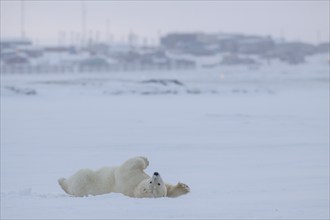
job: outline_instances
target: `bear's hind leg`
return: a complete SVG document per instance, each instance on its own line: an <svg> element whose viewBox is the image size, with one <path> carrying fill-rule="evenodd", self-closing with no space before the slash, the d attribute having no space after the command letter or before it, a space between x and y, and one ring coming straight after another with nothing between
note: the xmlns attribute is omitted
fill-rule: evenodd
<svg viewBox="0 0 330 220"><path fill-rule="evenodd" d="M121 167L131 169L138 169L142 170L146 169L149 164L149 162L147 158L146 157L138 156L140 157L135 157L130 159L125 162L124 163Z"/></svg>
<svg viewBox="0 0 330 220"><path fill-rule="evenodd" d="M144 163L142 166L144 170L145 169L148 167L149 163L148 159L146 157L142 157L141 155L140 159L142 159Z"/></svg>
<svg viewBox="0 0 330 220"><path fill-rule="evenodd" d="M58 182L62 189L68 194L70 194L68 191L68 187L66 181L65 183L66 179L65 178L62 178L58 179Z"/></svg>

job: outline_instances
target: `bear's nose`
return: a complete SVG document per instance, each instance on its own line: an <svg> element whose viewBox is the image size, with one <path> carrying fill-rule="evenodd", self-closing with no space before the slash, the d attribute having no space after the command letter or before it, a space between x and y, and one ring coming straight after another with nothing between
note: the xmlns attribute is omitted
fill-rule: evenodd
<svg viewBox="0 0 330 220"><path fill-rule="evenodd" d="M158 172L154 172L154 175L157 176L160 174Z"/></svg>

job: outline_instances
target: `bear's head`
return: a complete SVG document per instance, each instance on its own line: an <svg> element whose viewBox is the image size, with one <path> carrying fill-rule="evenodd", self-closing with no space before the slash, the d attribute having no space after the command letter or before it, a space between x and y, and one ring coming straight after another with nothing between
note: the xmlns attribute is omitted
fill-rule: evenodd
<svg viewBox="0 0 330 220"><path fill-rule="evenodd" d="M135 196L138 197L151 197L155 198L160 197L165 197L167 194L167 189L165 184L158 172L154 172L153 176L147 179L145 179L140 183L135 191Z"/></svg>
<svg viewBox="0 0 330 220"><path fill-rule="evenodd" d="M162 179L158 172L154 172L153 176L149 179L149 189L153 196L154 197L165 197L167 194L167 190L165 184Z"/></svg>

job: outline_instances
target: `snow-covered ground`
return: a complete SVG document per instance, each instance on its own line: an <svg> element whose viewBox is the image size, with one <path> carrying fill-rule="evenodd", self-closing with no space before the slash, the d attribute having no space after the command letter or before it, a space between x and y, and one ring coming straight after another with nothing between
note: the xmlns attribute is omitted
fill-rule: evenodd
<svg viewBox="0 0 330 220"><path fill-rule="evenodd" d="M212 69L166 72L129 72L94 74L63 74L1 75L1 219L71 219L120 219L178 218L199 219L213 218L222 219L329 219L329 65L326 61L327 56L311 58L306 65L290 66L278 63L254 69L243 67L219 67ZM105 166L119 165L128 158L139 155L148 156L150 163L146 173L159 172L168 183L184 182L190 186L192 193L178 198L135 199L116 194L78 198L66 195L57 184L58 177L67 177L83 167L95 169Z"/></svg>

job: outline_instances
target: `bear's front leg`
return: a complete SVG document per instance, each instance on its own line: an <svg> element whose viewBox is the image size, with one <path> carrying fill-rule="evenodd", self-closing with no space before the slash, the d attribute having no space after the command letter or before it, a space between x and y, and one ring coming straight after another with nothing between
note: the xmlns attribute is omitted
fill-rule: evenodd
<svg viewBox="0 0 330 220"><path fill-rule="evenodd" d="M174 186L170 184L165 184L167 189L167 197L176 197L186 194L190 192L190 190L189 186L183 183L179 183L181 182L177 183L178 184Z"/></svg>

